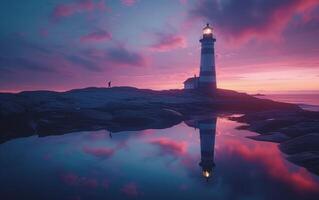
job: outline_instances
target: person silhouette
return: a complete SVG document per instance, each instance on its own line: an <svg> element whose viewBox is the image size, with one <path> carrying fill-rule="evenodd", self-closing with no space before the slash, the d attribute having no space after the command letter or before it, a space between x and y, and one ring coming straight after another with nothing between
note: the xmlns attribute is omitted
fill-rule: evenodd
<svg viewBox="0 0 319 200"><path fill-rule="evenodd" d="M108 82L108 86L110 89L111 85L111 81Z"/></svg>

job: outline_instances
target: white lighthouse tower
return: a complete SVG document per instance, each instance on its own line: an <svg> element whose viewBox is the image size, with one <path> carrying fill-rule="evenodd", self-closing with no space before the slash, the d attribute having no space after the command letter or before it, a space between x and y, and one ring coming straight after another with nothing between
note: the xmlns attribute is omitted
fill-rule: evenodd
<svg viewBox="0 0 319 200"><path fill-rule="evenodd" d="M202 175L207 179L211 177L212 175L213 168L215 167L214 158L215 135L216 133L216 124L217 118L215 117L210 119L204 120L202 120L198 122L198 126L200 130L200 141L201 157L201 161L199 164L202 168Z"/></svg>
<svg viewBox="0 0 319 200"><path fill-rule="evenodd" d="M206 178L206 180L207 180L212 177L213 173L213 170L215 166L214 157L215 144L216 128L217 117L215 116L210 116L212 117L206 119L202 119L188 120L184 121L188 126L196 128L199 128L200 140L200 152L201 157L199 165L201 166L202 170L202 176Z"/></svg>
<svg viewBox="0 0 319 200"><path fill-rule="evenodd" d="M216 89L216 78L215 61L214 44L216 40L213 36L213 29L207 24L203 29L203 36L201 40L200 38L201 48L200 71L199 82L199 88L210 92L214 92Z"/></svg>

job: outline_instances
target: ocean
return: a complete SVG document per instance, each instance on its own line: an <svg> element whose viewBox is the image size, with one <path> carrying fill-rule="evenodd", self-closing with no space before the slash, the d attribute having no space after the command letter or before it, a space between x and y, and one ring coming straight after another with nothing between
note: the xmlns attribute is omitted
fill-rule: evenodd
<svg viewBox="0 0 319 200"><path fill-rule="evenodd" d="M306 110L315 111L319 111L319 94L268 94L264 96L256 96L259 98L270 99L276 101L291 103L298 104L302 109Z"/></svg>

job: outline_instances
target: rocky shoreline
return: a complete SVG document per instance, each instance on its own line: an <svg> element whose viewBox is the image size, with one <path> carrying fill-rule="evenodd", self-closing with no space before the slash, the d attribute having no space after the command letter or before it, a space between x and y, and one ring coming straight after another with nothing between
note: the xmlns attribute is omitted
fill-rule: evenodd
<svg viewBox="0 0 319 200"><path fill-rule="evenodd" d="M319 112L317 112L298 110L300 111L267 111L252 113L248 113L240 117L232 117L231 120L233 120L248 124L237 128L242 129L247 129L258 133L261 135L249 137L249 138L260 141L274 142L279 143L279 149L286 154L288 160L296 164L304 167L315 174L319 175Z"/></svg>
<svg viewBox="0 0 319 200"><path fill-rule="evenodd" d="M290 161L305 167L314 173L319 174L319 112L304 111L296 105L257 98L246 94L228 90L218 89L215 95L208 95L199 91L185 90L170 90L162 91L146 90L129 87L116 87L112 88L88 88L72 90L64 92L40 91L23 92L15 94L7 93L0 94L0 144L14 138L36 135L42 136L64 134L77 131L89 131L105 129L111 132L151 129L167 128L189 119L196 115L202 115L214 113L245 114L239 117L232 117L229 119L247 124L238 128L253 130L261 135L250 137L252 139L280 143L280 150L287 154Z"/></svg>
<svg viewBox="0 0 319 200"><path fill-rule="evenodd" d="M1 136L0 143L12 138L37 134L41 136L55 134L62 134L76 131L106 129L113 132L128 130L140 130L150 128L166 128L179 123L193 115L216 112L246 113L272 109L287 110L300 110L296 105L276 102L266 100L258 99L249 95L228 90L218 90L217 94L213 96L208 96L197 91L185 90L173 90L161 91L145 90L129 87L116 87L112 88L92 88L78 89L65 92L40 91L24 92L13 94L6 93L0 94L0 124Z"/></svg>

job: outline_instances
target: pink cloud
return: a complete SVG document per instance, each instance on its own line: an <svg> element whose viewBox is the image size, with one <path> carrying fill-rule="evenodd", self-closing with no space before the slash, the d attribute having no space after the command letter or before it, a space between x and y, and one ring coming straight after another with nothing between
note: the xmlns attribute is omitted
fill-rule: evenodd
<svg viewBox="0 0 319 200"><path fill-rule="evenodd" d="M73 15L77 13L91 12L95 10L100 10L102 11L106 9L106 6L104 0L102 0L96 3L92 0L79 0L72 3L70 3L60 4L55 7L53 11L52 16L55 19L59 19L65 17L67 17Z"/></svg>
<svg viewBox="0 0 319 200"><path fill-rule="evenodd" d="M67 174L62 174L60 177L61 181L67 185L72 186L80 186L88 188L97 188L99 185L97 180L93 178L84 177L76 175L77 174L69 173L65 173Z"/></svg>
<svg viewBox="0 0 319 200"><path fill-rule="evenodd" d="M114 154L114 150L112 148L104 147L84 147L83 150L84 152L97 157L102 158L108 158Z"/></svg>
<svg viewBox="0 0 319 200"><path fill-rule="evenodd" d="M81 180L82 181L82 185L85 187L90 188L94 188L98 187L98 181L96 179L90 178L86 178Z"/></svg>
<svg viewBox="0 0 319 200"><path fill-rule="evenodd" d="M101 184L103 188L107 190L109 188L110 184L110 181L109 183L108 179L104 179Z"/></svg>
<svg viewBox="0 0 319 200"><path fill-rule="evenodd" d="M186 46L186 41L185 37L181 35L169 34L165 34L159 33L161 34L156 34L157 40L155 43L150 46L150 49L155 51L164 52L169 51L180 48L185 48Z"/></svg>
<svg viewBox="0 0 319 200"><path fill-rule="evenodd" d="M180 0L178 1L182 4L187 4L188 0Z"/></svg>
<svg viewBox="0 0 319 200"><path fill-rule="evenodd" d="M268 38L274 40L281 40L280 34L281 34L288 24L292 19L294 15L298 14L305 15L309 18L309 15L306 14L313 8L318 5L319 5L318 1L308 0L303 1L297 1L293 4L282 7L280 7L272 12L268 19L263 26L256 26L248 27L238 34L239 38L236 41L240 43L247 41L252 38Z"/></svg>
<svg viewBox="0 0 319 200"><path fill-rule="evenodd" d="M126 6L130 6L134 5L137 1L135 0L121 0L122 4Z"/></svg>
<svg viewBox="0 0 319 200"><path fill-rule="evenodd" d="M111 34L108 32L104 30L100 30L93 32L85 35L80 38L80 41L83 42L99 42L106 41L111 39Z"/></svg>
<svg viewBox="0 0 319 200"><path fill-rule="evenodd" d="M191 11L191 16L188 21L192 21L195 19L204 19L214 24L220 34L227 38L228 41L240 44L251 40L252 39L260 39L281 40L281 34L289 24L293 20L295 16L303 16L307 15L309 18L309 12L314 9L319 5L319 2L315 0L293 0L289 1L267 0L262 0L253 4L247 1L240 5L237 0L231 0L226 4L216 0L203 0L195 6L195 9Z"/></svg>
<svg viewBox="0 0 319 200"><path fill-rule="evenodd" d="M130 197L135 197L139 195L140 194L137 187L137 184L132 182L133 183L129 183L125 185L121 188L121 192Z"/></svg>
<svg viewBox="0 0 319 200"><path fill-rule="evenodd" d="M175 155L179 156L184 155L187 151L187 143L184 141L176 142L176 141L169 138L163 138L160 138L152 140L151 143L152 144L159 146L162 154L169 155Z"/></svg>
<svg viewBox="0 0 319 200"><path fill-rule="evenodd" d="M108 134L104 131L96 131L84 136L86 140L90 140L95 141L101 140L107 138L109 138L109 134Z"/></svg>
<svg viewBox="0 0 319 200"><path fill-rule="evenodd" d="M39 30L39 32L40 36L45 37L47 37L49 34L49 32L47 28L43 28Z"/></svg>
<svg viewBox="0 0 319 200"><path fill-rule="evenodd" d="M183 185L182 183L179 187L180 190L184 191L189 189L189 186L188 185L183 183Z"/></svg>
<svg viewBox="0 0 319 200"><path fill-rule="evenodd" d="M72 173L69 173L61 175L61 177L60 177L63 183L67 184L68 185L73 186L77 184L78 184L79 177L76 175Z"/></svg>
<svg viewBox="0 0 319 200"><path fill-rule="evenodd" d="M294 171L290 171L284 159L278 149L276 145L268 146L270 145L260 145L260 144L250 147L241 143L240 141L231 140L227 142L227 148L233 153L238 154L246 160L251 161L257 161L264 165L267 172L270 176L280 181L282 181L292 186L295 190L300 191L319 191L319 184L315 182L315 181L303 167L299 169Z"/></svg>

